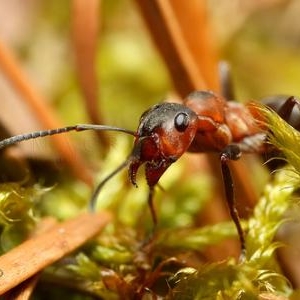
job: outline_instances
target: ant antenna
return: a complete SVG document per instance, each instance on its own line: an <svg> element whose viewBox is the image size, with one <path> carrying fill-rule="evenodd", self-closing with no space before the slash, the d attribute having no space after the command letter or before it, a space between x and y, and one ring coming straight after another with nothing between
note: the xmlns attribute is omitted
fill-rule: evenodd
<svg viewBox="0 0 300 300"><path fill-rule="evenodd" d="M104 125L84 124L78 124L76 125L53 129L37 131L29 133L24 134L20 134L0 141L0 149L24 141L34 139L41 137L49 136L68 132L73 131L83 131L88 130L105 131L109 131L122 132L131 135L135 137L136 133L133 131L117 127ZM99 194L106 182L127 166L131 159L129 158L125 161L99 183L91 198L90 203L90 210L94 212L97 199Z"/></svg>
<svg viewBox="0 0 300 300"><path fill-rule="evenodd" d="M76 125L53 129L37 131L25 134L20 134L0 141L0 149L5 147L11 145L24 141L41 137L49 136L68 132L73 131L83 131L87 130L106 131L111 131L122 132L136 137L136 133L133 131L117 127L111 126L102 125L86 124L78 124Z"/></svg>
<svg viewBox="0 0 300 300"><path fill-rule="evenodd" d="M128 159L123 162L113 171L109 174L99 183L94 191L90 200L89 207L91 212L94 212L97 200L98 197L104 185L113 177L122 170L127 167L127 166L130 162L130 159Z"/></svg>

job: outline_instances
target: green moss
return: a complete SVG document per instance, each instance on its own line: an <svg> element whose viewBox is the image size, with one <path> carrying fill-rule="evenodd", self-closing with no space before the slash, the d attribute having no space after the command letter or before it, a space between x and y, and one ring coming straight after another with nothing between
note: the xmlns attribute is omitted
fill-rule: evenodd
<svg viewBox="0 0 300 300"><path fill-rule="evenodd" d="M41 197L47 190L38 185L26 187L16 183L6 183L4 184L0 184L0 222L1 234L0 238L1 246L1 252L6 252L27 238L34 227L39 215L36 204Z"/></svg>

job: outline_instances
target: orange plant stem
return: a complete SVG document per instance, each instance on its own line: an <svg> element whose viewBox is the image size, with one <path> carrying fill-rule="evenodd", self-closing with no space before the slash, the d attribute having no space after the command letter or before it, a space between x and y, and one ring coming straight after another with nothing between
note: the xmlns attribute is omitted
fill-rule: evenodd
<svg viewBox="0 0 300 300"><path fill-rule="evenodd" d="M148 28L155 43L162 55L168 67L175 88L182 97L184 97L196 87L198 89L205 89L207 85L194 59L182 34L180 26L169 1L163 0L143 0L145 1L136 0L137 5L140 7L143 17L147 24Z"/></svg>
<svg viewBox="0 0 300 300"><path fill-rule="evenodd" d="M77 72L85 103L87 112L92 123L99 124L104 124L102 115L98 108L99 80L97 77L96 68L97 44L100 24L99 26L101 0L95 0L83 1L81 0L72 0L72 35L76 60ZM103 146L108 146L109 142L104 132L96 131L100 141Z"/></svg>
<svg viewBox="0 0 300 300"><path fill-rule="evenodd" d="M9 81L9 82L27 103L39 119L42 125L46 128L54 128L61 127L61 123L56 116L52 108L48 103L45 98L41 95L30 81L27 76L23 71L19 63L13 53L0 41L0 68ZM55 147L61 156L70 167L75 175L86 183L92 186L92 176L84 160L72 144L66 135L56 135L51 137Z"/></svg>
<svg viewBox="0 0 300 300"><path fill-rule="evenodd" d="M190 52L193 57L195 64L203 76L208 88L216 92L220 92L220 86L218 72L218 56L214 32L212 29L207 11L207 5L206 1L192 0L187 1L177 0L173 0L169 2L173 9L175 15L180 25L181 30L187 44Z"/></svg>

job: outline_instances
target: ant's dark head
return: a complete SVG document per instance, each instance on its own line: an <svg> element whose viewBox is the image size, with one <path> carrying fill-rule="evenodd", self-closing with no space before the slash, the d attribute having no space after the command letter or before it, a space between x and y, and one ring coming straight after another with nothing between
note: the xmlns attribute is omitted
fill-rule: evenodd
<svg viewBox="0 0 300 300"><path fill-rule="evenodd" d="M136 178L136 174L141 164L146 163L145 169L147 182L150 186L154 186L167 168L181 156L189 147L197 131L197 114L184 105L174 103L163 103L154 106L145 112L142 116L137 131L133 150L130 158L129 175L133 184L135 184Z"/></svg>

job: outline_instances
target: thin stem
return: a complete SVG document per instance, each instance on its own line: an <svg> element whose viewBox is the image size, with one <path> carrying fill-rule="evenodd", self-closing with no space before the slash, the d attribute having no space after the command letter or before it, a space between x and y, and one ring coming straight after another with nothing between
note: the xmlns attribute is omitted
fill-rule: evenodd
<svg viewBox="0 0 300 300"><path fill-rule="evenodd" d="M47 103L49 103L33 84L28 77L17 58L11 50L6 47L4 43L0 39L0 68L4 75L12 86L15 92L20 94L21 97L32 110L41 123L43 127L47 128L48 127L52 128L59 127L61 122L58 119L52 107ZM60 155L70 167L74 174L80 179L89 185L92 185L92 176L91 172L87 166L86 161L76 149L68 138L67 136L62 136L58 135L52 138L53 143Z"/></svg>

